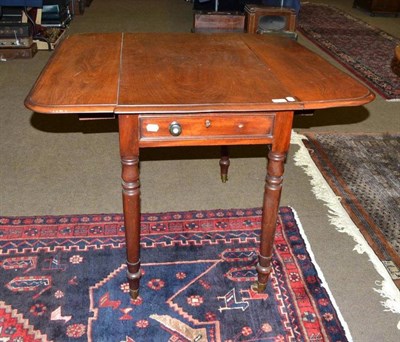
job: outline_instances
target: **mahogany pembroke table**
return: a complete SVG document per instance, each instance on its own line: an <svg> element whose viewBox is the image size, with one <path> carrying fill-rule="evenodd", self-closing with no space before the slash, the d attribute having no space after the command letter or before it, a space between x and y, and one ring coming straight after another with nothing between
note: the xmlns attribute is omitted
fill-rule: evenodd
<svg viewBox="0 0 400 342"><path fill-rule="evenodd" d="M271 256L284 170L284 161L289 147L294 111L363 105L373 100L375 96L367 88L314 53L292 40L274 36L245 34L144 33L94 33L69 36L55 51L25 101L27 108L40 113L57 114L83 114L95 117L104 114L117 115L119 123L119 140L122 169L122 190L124 219L126 232L127 272L132 298L138 297L140 275L140 214L139 149L148 147L270 144L264 194L259 256L257 267L258 279L256 289L260 292L265 289L271 268ZM221 168L226 170L226 160L221 160Z"/></svg>

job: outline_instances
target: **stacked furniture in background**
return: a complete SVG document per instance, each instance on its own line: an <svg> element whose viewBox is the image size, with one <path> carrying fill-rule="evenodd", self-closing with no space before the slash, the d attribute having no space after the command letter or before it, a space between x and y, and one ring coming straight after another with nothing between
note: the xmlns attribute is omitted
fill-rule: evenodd
<svg viewBox="0 0 400 342"><path fill-rule="evenodd" d="M246 33L275 34L284 35L293 39L297 39L296 26L296 12L293 8L279 7L271 7L263 5L257 5L249 4L245 6L246 24Z"/></svg>
<svg viewBox="0 0 400 342"><path fill-rule="evenodd" d="M19 58L32 58L38 50L53 50L64 37L69 24L74 15L83 14L86 6L90 5L93 0L0 0L0 56L2 59Z"/></svg>
<svg viewBox="0 0 400 342"><path fill-rule="evenodd" d="M372 17L378 14L386 14L390 13L395 15L397 17L400 12L400 0L354 0L353 5L354 8L361 8L369 11Z"/></svg>
<svg viewBox="0 0 400 342"><path fill-rule="evenodd" d="M192 31L196 33L225 32L241 32L267 34L275 34L284 35L297 40L296 27L296 17L300 9L300 0L264 0L254 1L232 0L195 0L194 7L193 27Z"/></svg>
<svg viewBox="0 0 400 342"><path fill-rule="evenodd" d="M43 0L42 14L41 21L41 25L47 27L61 27L65 28L69 23L71 21L72 17L70 9L70 0Z"/></svg>
<svg viewBox="0 0 400 342"><path fill-rule="evenodd" d="M33 8L28 11L28 16L34 27L34 40L38 45L38 50L53 50L61 41L65 36L68 26L72 19L72 13L70 9L71 4L71 0L43 0L43 6L40 8Z"/></svg>
<svg viewBox="0 0 400 342"><path fill-rule="evenodd" d="M86 0L70 0L70 9L72 16L76 15L80 15L84 14L84 12L87 5L88 7Z"/></svg>
<svg viewBox="0 0 400 342"><path fill-rule="evenodd" d="M31 58L37 53L37 44L33 42L33 26L28 22L25 9L29 7L41 7L43 4L43 0L0 0L0 55L1 59L18 58Z"/></svg>

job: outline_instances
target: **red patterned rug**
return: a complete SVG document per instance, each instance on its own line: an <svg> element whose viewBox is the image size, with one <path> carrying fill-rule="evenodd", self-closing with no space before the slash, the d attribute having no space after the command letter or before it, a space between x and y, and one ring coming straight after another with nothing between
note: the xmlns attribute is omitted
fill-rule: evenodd
<svg viewBox="0 0 400 342"><path fill-rule="evenodd" d="M399 68L394 56L395 47L400 44L400 39L395 37L352 16L334 7L324 4L306 3L302 5L299 15L298 29L304 36L321 48L387 100L400 100L400 77L397 73Z"/></svg>
<svg viewBox="0 0 400 342"><path fill-rule="evenodd" d="M250 288L256 277L255 265L257 258L261 209L197 211L142 215L142 258L143 273L140 296L136 301L129 298L126 276L123 217L119 214L31 217L0 217L0 341L238 341L346 341L350 337L326 287L322 280L303 235L296 215L291 208L282 207L279 214L273 259L273 271L265 294L256 294Z"/></svg>

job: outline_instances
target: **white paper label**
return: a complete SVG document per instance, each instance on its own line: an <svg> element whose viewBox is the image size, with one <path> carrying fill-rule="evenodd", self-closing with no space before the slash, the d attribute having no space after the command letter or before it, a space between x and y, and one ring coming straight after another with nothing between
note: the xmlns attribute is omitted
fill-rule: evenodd
<svg viewBox="0 0 400 342"><path fill-rule="evenodd" d="M147 124L146 129L149 132L158 132L159 128L159 125L157 124Z"/></svg>

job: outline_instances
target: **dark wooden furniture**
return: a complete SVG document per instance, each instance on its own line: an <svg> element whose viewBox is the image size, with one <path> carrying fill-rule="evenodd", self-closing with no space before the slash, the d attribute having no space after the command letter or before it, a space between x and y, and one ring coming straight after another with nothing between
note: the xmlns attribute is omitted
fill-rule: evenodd
<svg viewBox="0 0 400 342"><path fill-rule="evenodd" d="M282 17L285 21L285 31L294 32L296 27L296 13L294 9L286 8L281 8L250 4L247 4L244 9L245 9L246 22L245 23L245 31L248 33L257 33L259 27L259 23L261 18L266 16L273 17Z"/></svg>
<svg viewBox="0 0 400 342"><path fill-rule="evenodd" d="M72 14L73 15L83 15L85 11L86 5L86 0L70 0L69 5L70 10Z"/></svg>
<svg viewBox="0 0 400 342"><path fill-rule="evenodd" d="M118 116L122 170L122 193L126 235L127 264L131 295L134 299L138 294L140 275L140 214L139 149L145 147L270 144L264 196L259 261L257 265L258 278L257 291L264 291L271 268L272 249L283 178L284 163L289 147L294 111L346 106L358 106L373 100L374 96L367 88L317 55L294 41L270 35L165 33L112 33L75 35L67 39L58 47L25 101L26 107L41 113L58 114L81 113L95 117L99 114L114 114Z"/></svg>
<svg viewBox="0 0 400 342"><path fill-rule="evenodd" d="M0 47L0 58L9 59L22 59L33 58L37 52L38 50L37 45L38 44L34 43L28 47L22 47L18 48L8 47L6 48Z"/></svg>
<svg viewBox="0 0 400 342"><path fill-rule="evenodd" d="M394 73L400 77L400 45L395 46L394 57L391 63L391 68Z"/></svg>
<svg viewBox="0 0 400 342"><path fill-rule="evenodd" d="M229 32L244 32L244 28L245 18L244 14L239 12L213 12L195 11L193 15L193 25L192 32L197 33Z"/></svg>
<svg viewBox="0 0 400 342"><path fill-rule="evenodd" d="M396 15L397 16L400 11L400 0L354 0L353 5L354 8L358 7L366 10L370 12L372 16L379 13L392 13Z"/></svg>

